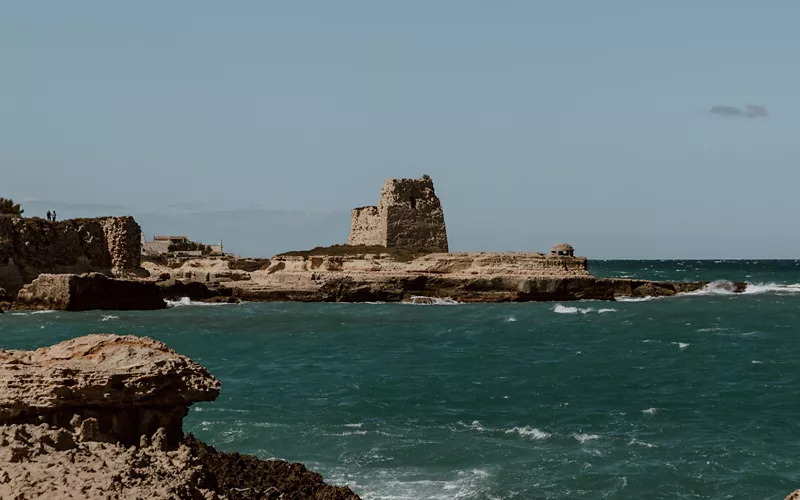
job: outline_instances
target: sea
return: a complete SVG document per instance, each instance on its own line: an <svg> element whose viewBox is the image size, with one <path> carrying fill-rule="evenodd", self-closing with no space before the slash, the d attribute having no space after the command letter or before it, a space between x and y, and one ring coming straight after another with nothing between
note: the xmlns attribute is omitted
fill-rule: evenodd
<svg viewBox="0 0 800 500"><path fill-rule="evenodd" d="M163 312L10 312L0 317L0 348L33 349L85 334L106 332L153 337L207 367L223 383L219 400L192 406L183 428L220 449L303 463L332 483L348 485L365 500L448 499L782 499L800 484L800 261L592 261L591 270L596 276L718 281L703 291L667 298L598 302L498 304L460 304L445 299L433 305L367 303L359 304L247 303L236 305L203 305L182 299ZM745 294L729 294L721 284L724 280L749 282Z"/></svg>

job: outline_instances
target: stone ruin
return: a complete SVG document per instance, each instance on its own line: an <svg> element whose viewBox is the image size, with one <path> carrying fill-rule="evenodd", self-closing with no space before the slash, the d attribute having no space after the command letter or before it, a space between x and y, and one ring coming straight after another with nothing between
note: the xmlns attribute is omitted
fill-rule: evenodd
<svg viewBox="0 0 800 500"><path fill-rule="evenodd" d="M448 253L448 243L443 212L439 198L435 194L433 183L429 176L421 179L388 179L383 186L380 200L377 206L369 206L352 209L351 226L348 244L352 246L364 245L398 248L424 248Z"/></svg>
<svg viewBox="0 0 800 500"><path fill-rule="evenodd" d="M141 228L131 216L82 219L70 219L57 222L52 222L37 218L24 218L0 216L0 286L15 295L24 285L29 283L42 273L79 273L95 271L122 277L134 276L141 270Z"/></svg>

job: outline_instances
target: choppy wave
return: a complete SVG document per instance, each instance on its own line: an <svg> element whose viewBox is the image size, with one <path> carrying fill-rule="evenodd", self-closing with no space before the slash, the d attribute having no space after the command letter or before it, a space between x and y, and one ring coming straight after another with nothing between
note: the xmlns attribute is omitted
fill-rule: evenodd
<svg viewBox="0 0 800 500"><path fill-rule="evenodd" d="M176 307L199 306L216 306L231 305L226 303L210 303L198 301L193 301L187 297L183 297L176 301L166 300L168 307L172 308Z"/></svg>
<svg viewBox="0 0 800 500"><path fill-rule="evenodd" d="M784 284L766 283L752 284L748 283L747 287L744 293L747 294L772 293L778 293L787 294L800 293L800 284Z"/></svg>
<svg viewBox="0 0 800 500"><path fill-rule="evenodd" d="M356 480L345 470L340 476L332 475L328 482L335 484L347 484L353 489L359 492L360 497L366 500L417 500L421 499L434 500L472 499L483 498L498 498L492 496L488 483L491 479L491 475L488 470L482 469L461 470L451 474L449 479L433 479L418 469L412 468L395 468L381 470Z"/></svg>
<svg viewBox="0 0 800 500"><path fill-rule="evenodd" d="M119 319L119 316L111 315L103 315L100 319L101 322L105 322L117 319Z"/></svg>
<svg viewBox="0 0 800 500"><path fill-rule="evenodd" d="M762 294L766 293L789 294L800 293L800 284L757 283L747 283L744 291L739 292L743 294ZM709 283L700 290L684 293L678 295L732 295L737 293L735 283L725 280L718 280Z"/></svg>
<svg viewBox="0 0 800 500"><path fill-rule="evenodd" d="M524 437L536 440L541 440L546 439L551 436L551 434L529 426L525 426L523 427L515 427L511 429L505 431L506 434L517 434Z"/></svg>
<svg viewBox="0 0 800 500"><path fill-rule="evenodd" d="M572 437L576 440L581 443L584 443L591 440L595 440L600 438L601 436L594 434L579 433L575 433Z"/></svg>
<svg viewBox="0 0 800 500"><path fill-rule="evenodd" d="M56 312L55 310L36 310L38 311L17 312L11 313L11 315L16 316L38 315L41 314L48 314Z"/></svg>
<svg viewBox="0 0 800 500"><path fill-rule="evenodd" d="M596 308L582 308L571 306L565 306L561 304L557 304L553 310L555 313L564 314L587 314L597 312L595 313L602 314L612 312L616 312L616 309L608 308L594 309Z"/></svg>
<svg viewBox="0 0 800 500"><path fill-rule="evenodd" d="M644 302L659 299L664 297L647 296L649 297L619 297L615 298L615 301L620 302Z"/></svg>

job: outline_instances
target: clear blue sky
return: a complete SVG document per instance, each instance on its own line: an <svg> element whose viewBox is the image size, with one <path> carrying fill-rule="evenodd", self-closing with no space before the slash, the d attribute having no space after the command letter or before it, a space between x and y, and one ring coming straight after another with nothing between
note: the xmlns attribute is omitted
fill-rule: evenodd
<svg viewBox="0 0 800 500"><path fill-rule="evenodd" d="M29 216L49 206L60 206L62 217L113 212L141 213L147 232L193 232L210 241L224 236L233 249L265 255L312 241L322 244L346 241L349 208L376 202L384 178L432 175L443 204L453 250L545 250L556 241L567 240L588 257L800 257L798 185L800 149L800 3L792 1L492 1L359 1L191 1L159 2L58 1L0 2L0 195L27 201ZM711 106L743 106L764 105L771 116L751 118L708 113ZM220 221L218 230L202 226L209 213ZM242 223L238 209L249 209L247 225Z"/></svg>

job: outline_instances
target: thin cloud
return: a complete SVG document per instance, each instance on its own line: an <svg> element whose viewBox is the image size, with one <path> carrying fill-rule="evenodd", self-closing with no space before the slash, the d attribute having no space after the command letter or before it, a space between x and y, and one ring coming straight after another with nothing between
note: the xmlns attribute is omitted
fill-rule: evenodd
<svg viewBox="0 0 800 500"><path fill-rule="evenodd" d="M734 117L749 118L768 117L769 115L766 107L758 105L748 105L743 109L731 106L714 105L710 108L708 112L717 116Z"/></svg>

